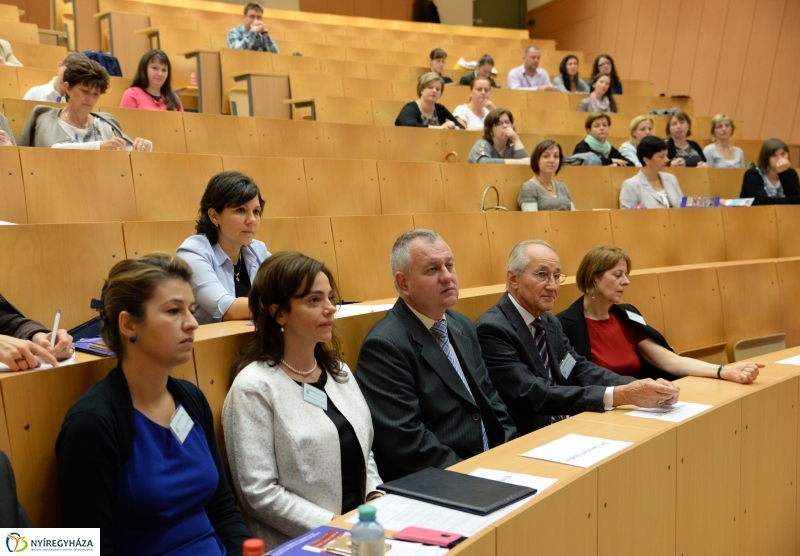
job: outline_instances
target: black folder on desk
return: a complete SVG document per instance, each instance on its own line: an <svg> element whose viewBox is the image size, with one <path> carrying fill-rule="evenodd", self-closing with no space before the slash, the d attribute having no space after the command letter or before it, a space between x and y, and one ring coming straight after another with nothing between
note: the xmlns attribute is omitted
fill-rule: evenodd
<svg viewBox="0 0 800 556"><path fill-rule="evenodd" d="M379 490L478 515L486 515L490 513L536 493L536 489L435 468L428 468L402 478L391 481L378 486Z"/></svg>

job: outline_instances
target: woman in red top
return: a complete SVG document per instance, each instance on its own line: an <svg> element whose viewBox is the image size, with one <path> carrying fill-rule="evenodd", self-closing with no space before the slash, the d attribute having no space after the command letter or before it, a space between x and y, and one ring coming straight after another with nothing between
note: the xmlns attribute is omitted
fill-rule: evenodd
<svg viewBox="0 0 800 556"><path fill-rule="evenodd" d="M755 381L763 364L759 363L738 363L727 365L717 365L675 354L661 334L649 325L634 306L620 303L625 289L629 284L630 259L620 248L600 246L589 251L580 264L576 278L578 289L585 294L566 310L557 315L565 333L576 352L597 364L619 374L645 378L666 378L670 380L685 376L697 376L729 380L746 384Z"/></svg>

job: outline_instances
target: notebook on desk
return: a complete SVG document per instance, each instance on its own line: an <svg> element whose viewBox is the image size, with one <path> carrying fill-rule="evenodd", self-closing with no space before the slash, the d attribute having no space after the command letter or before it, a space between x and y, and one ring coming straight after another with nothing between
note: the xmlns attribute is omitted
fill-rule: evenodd
<svg viewBox="0 0 800 556"><path fill-rule="evenodd" d="M482 478L435 468L428 468L402 478L391 481L378 486L379 490L478 515L485 515L536 493L537 489Z"/></svg>

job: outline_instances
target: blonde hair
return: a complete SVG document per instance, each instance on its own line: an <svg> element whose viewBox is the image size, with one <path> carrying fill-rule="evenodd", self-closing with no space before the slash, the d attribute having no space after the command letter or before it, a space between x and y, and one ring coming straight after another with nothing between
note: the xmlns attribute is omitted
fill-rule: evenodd
<svg viewBox="0 0 800 556"><path fill-rule="evenodd" d="M711 123L711 138L716 142L715 129L720 123L726 122L730 122L732 135L735 130L735 125L732 118L725 114L717 114L712 118Z"/></svg>
<svg viewBox="0 0 800 556"><path fill-rule="evenodd" d="M630 125L630 142L632 146L637 147L638 145L638 140L635 138L634 133L638 127L638 125L644 121L649 121L654 128L654 121L651 116L645 115L640 115L631 120Z"/></svg>
<svg viewBox="0 0 800 556"><path fill-rule="evenodd" d="M417 85L417 91L418 97L421 97L422 91L428 87L431 83L435 81L439 81L442 87L442 94L444 91L444 79L438 74L434 72L427 72L419 77Z"/></svg>

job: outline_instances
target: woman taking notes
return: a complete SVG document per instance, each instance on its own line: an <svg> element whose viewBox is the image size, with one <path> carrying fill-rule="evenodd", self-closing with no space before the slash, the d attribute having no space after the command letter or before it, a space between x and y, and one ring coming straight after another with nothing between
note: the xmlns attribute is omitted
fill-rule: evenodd
<svg viewBox="0 0 800 556"><path fill-rule="evenodd" d="M44 106L35 106L19 137L18 146L25 146L97 150L115 150L152 151L153 146L151 141L141 138L131 139L125 135L116 119L111 114L93 112L99 98L108 89L109 79L107 71L98 63L87 58L71 62L65 69L63 79L67 105L63 108Z"/></svg>
<svg viewBox="0 0 800 556"><path fill-rule="evenodd" d="M197 234L187 238L177 251L177 255L186 261L193 270L192 286L197 302L196 318L200 324L230 320L245 320L250 318L247 299L252 281L261 263L270 256L264 243L254 238L260 226L264 202L257 187L250 178L238 172L222 172L211 178L200 203L199 217L195 227Z"/></svg>
<svg viewBox="0 0 800 556"><path fill-rule="evenodd" d="M179 98L173 91L171 85L171 64L166 54L160 50L151 50L142 57L131 85L123 94L120 103L120 107L127 108L164 111L178 111L183 112L183 108Z"/></svg>
<svg viewBox="0 0 800 556"><path fill-rule="evenodd" d="M118 366L92 388L67 412L56 445L63 526L71 528L100 528L101 554L130 555L241 555L242 544L249 536L228 484L215 437L213 416L205 397L193 383L169 377L174 368L191 360L197 321L193 318L194 300L190 284L191 270L183 261L166 253L121 261L112 268L102 293L101 335L118 359Z"/></svg>
<svg viewBox="0 0 800 556"><path fill-rule="evenodd" d="M763 364L759 363L741 363L726 365L717 365L675 354L661 334L649 325L634 306L621 303L625 288L629 285L630 259L620 248L600 246L591 250L580 263L576 277L577 288L584 294L566 310L557 315L565 334L576 352L598 365L620 374L639 378L666 378L670 380L685 376L716 378L747 384L755 381Z"/></svg>
<svg viewBox="0 0 800 556"><path fill-rule="evenodd" d="M488 79L483 77L477 77L470 82L470 99L469 103L460 105L455 109L453 113L457 120L464 128L469 130L476 129L483 129L485 119L488 114L495 106L490 99L492 85Z"/></svg>
<svg viewBox="0 0 800 556"><path fill-rule="evenodd" d="M372 454L373 429L369 409L348 367L341 361L339 344L334 331L334 314L339 300L331 271L321 263L296 252L280 252L263 263L255 279L249 301L256 332L232 370L232 384L223 406L222 421L232 478L252 534L263 539L268 549L325 523L380 495L376 488L381 482Z"/></svg>
<svg viewBox="0 0 800 556"><path fill-rule="evenodd" d="M530 164L534 174L533 178L522 185L518 199L518 203L522 211L554 210L575 210L570 194L565 184L554 179L561 168L563 156L560 145L553 140L545 140L538 144L533 153Z"/></svg>

